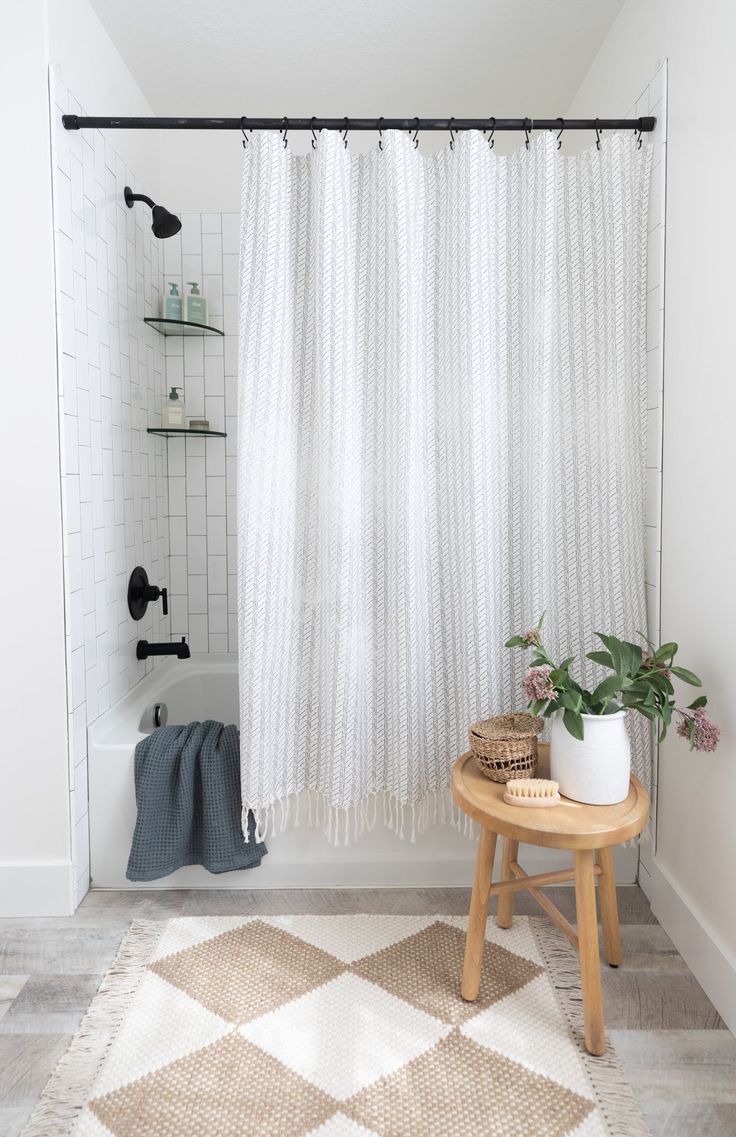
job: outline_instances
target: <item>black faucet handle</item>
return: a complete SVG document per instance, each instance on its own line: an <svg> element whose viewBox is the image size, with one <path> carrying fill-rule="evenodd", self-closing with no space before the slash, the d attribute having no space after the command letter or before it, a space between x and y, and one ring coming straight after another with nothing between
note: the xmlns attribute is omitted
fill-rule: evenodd
<svg viewBox="0 0 736 1137"><path fill-rule="evenodd" d="M161 598L162 602L162 613L164 616L168 616L168 595L167 588L163 587L160 591Z"/></svg>

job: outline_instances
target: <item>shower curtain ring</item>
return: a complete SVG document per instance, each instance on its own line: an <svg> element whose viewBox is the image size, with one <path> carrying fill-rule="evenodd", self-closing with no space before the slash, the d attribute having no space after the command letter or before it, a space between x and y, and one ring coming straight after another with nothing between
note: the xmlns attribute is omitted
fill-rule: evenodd
<svg viewBox="0 0 736 1137"><path fill-rule="evenodd" d="M599 120L597 117L595 120L596 148L599 152L601 148L600 139L601 131L599 127Z"/></svg>
<svg viewBox="0 0 736 1137"><path fill-rule="evenodd" d="M413 138L414 149L418 149L418 142L419 124L420 120L416 116L414 120L415 124L415 128Z"/></svg>
<svg viewBox="0 0 736 1137"><path fill-rule="evenodd" d="M525 147L528 151L529 147L530 131L533 130L533 119L524 118L524 122L525 142ZM528 122L529 126L526 126Z"/></svg>
<svg viewBox="0 0 736 1137"><path fill-rule="evenodd" d="M246 134L247 122L247 118L244 116L242 116L240 122L242 137L242 143L243 149L246 149L249 143L249 140Z"/></svg>
<svg viewBox="0 0 736 1137"><path fill-rule="evenodd" d="M562 146L562 136L564 129L564 120L561 116L557 120L561 126L557 135L557 150L560 150Z"/></svg>
<svg viewBox="0 0 736 1137"><path fill-rule="evenodd" d="M455 121L455 117L451 117L449 121L450 144L450 150L454 150L455 133L453 125Z"/></svg>
<svg viewBox="0 0 736 1137"><path fill-rule="evenodd" d="M491 129L489 141L489 148L492 149L494 148L494 138L496 127L496 119L493 115L488 119L491 124Z"/></svg>
<svg viewBox="0 0 736 1137"><path fill-rule="evenodd" d="M378 121L378 134L379 136L378 147L381 152L383 149L383 141L382 137L383 133L383 126L384 118L385 117L381 116Z"/></svg>
<svg viewBox="0 0 736 1137"><path fill-rule="evenodd" d="M311 143L312 149L316 149L316 136L315 132L314 123L316 120L316 116L312 116L310 125L311 135Z"/></svg>
<svg viewBox="0 0 736 1137"><path fill-rule="evenodd" d="M348 142L349 119L347 115L344 118L344 129L342 133L342 136L344 144L344 148L347 148Z"/></svg>
<svg viewBox="0 0 736 1137"><path fill-rule="evenodd" d="M286 150L287 146L287 142L288 128L289 121L287 116L283 116L283 125L281 131L283 138L283 146Z"/></svg>

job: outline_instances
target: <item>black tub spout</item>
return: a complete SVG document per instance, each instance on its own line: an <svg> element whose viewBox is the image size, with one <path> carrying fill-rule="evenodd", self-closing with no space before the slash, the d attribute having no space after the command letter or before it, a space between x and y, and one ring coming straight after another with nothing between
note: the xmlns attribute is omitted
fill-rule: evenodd
<svg viewBox="0 0 736 1137"><path fill-rule="evenodd" d="M185 637L182 637L181 642L151 643L145 640L138 641L136 653L138 660L145 660L153 656L164 656L175 655L179 659L186 659L190 658L190 649L186 641Z"/></svg>

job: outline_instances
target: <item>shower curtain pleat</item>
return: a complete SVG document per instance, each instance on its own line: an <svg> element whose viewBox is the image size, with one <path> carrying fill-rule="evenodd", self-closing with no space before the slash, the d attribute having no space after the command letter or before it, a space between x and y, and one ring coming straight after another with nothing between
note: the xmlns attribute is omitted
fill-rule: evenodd
<svg viewBox="0 0 736 1137"><path fill-rule="evenodd" d="M273 134L255 135L245 154L242 197L238 511L241 734L243 810L255 813L259 836L298 821L319 826L340 844L356 837L378 812L397 833L413 838L435 819L451 819L447 793L451 763L464 748L472 720L522 706L523 658L502 648L507 636L547 612L545 637L554 652L577 655L583 680L591 681L596 667L584 659L598 629L629 637L646 625L644 563L646 209L650 154L632 138L617 136L574 158L560 157L551 134L499 159L477 132L463 133L452 148L424 158L400 132L385 132L382 151L354 156L335 133L323 132L310 155L292 155ZM649 732L632 721L635 770L648 782Z"/></svg>

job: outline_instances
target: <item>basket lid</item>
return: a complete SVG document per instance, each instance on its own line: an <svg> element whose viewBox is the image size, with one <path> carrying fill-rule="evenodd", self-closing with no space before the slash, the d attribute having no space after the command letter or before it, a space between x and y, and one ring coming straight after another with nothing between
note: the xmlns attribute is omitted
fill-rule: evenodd
<svg viewBox="0 0 736 1137"><path fill-rule="evenodd" d="M486 739L501 739L529 737L538 735L544 729L544 719L524 712L517 712L508 714L496 716L473 723L469 729L469 734Z"/></svg>

